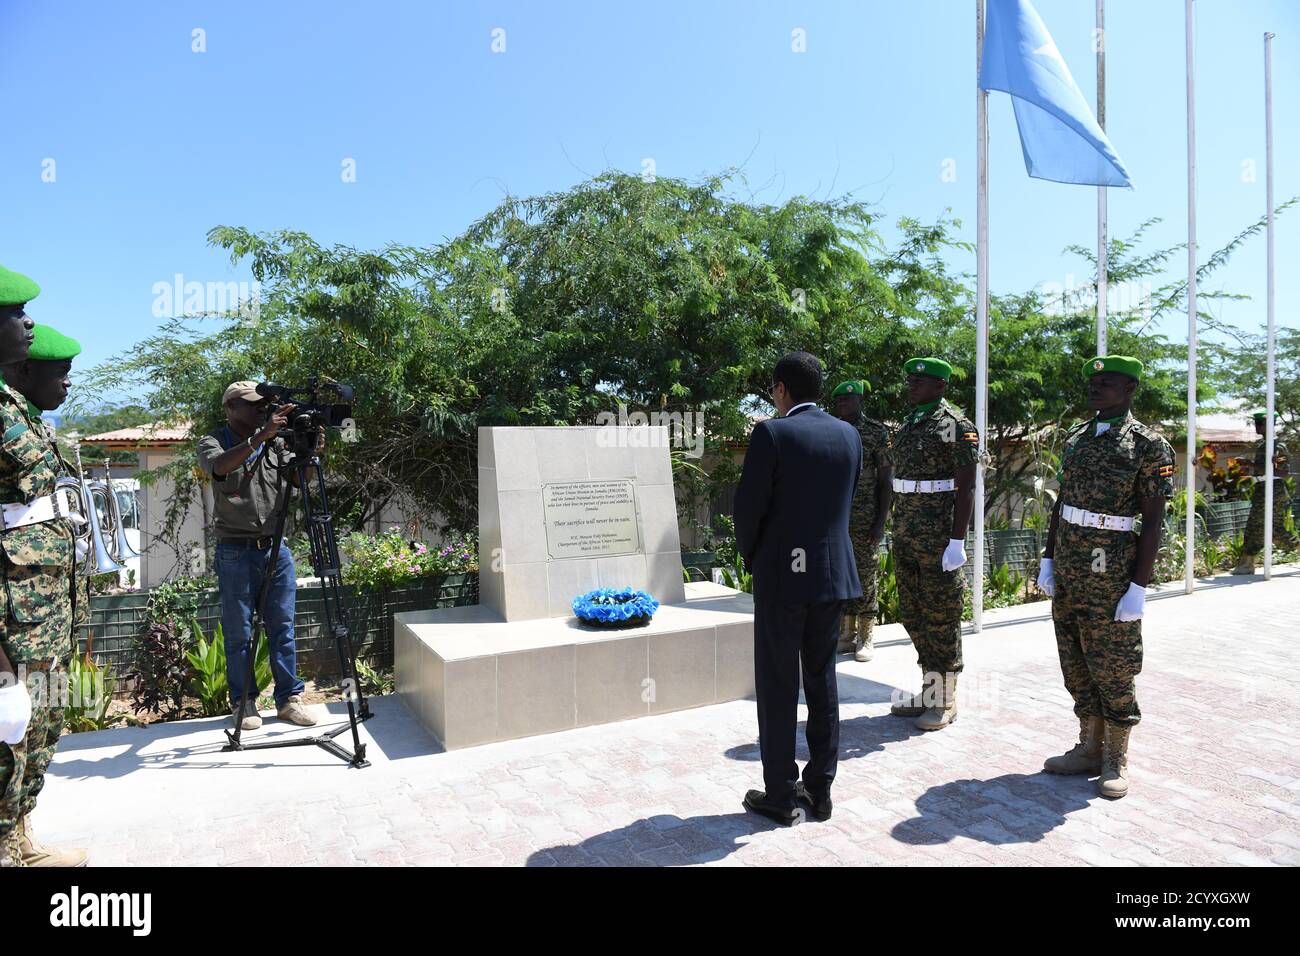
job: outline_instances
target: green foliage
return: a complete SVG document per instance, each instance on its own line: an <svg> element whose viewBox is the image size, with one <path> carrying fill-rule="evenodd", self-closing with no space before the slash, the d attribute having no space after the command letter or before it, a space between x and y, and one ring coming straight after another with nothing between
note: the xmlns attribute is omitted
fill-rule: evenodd
<svg viewBox="0 0 1300 956"><path fill-rule="evenodd" d="M150 590L146 611L147 620L152 624L164 624L176 628L187 627L188 620L196 615L199 604L203 601L205 592L217 589L217 580L214 574L201 576L179 577L168 580Z"/></svg>
<svg viewBox="0 0 1300 956"><path fill-rule="evenodd" d="M186 655L189 666L188 685L200 702L204 717L220 716L230 712L230 694L222 624L216 623L211 640L207 640L197 619L191 619L190 624L191 646ZM270 662L269 643L263 638L258 644L254 667L255 682L259 691L269 686L273 680Z"/></svg>
<svg viewBox="0 0 1300 956"><path fill-rule="evenodd" d="M85 655L73 655L67 670L68 692L67 704L64 709L64 721L69 731L73 733L106 729L117 720L108 716L109 706L112 700L112 687L114 678L110 664L100 668L88 651Z"/></svg>
<svg viewBox="0 0 1300 956"><path fill-rule="evenodd" d="M431 548L422 542L413 542L403 537L400 529L391 529L374 537L355 532L340 543L340 551L349 559L342 571L342 582L370 588L390 587L427 576L477 571L478 536L471 534L451 534L441 547Z"/></svg>
<svg viewBox="0 0 1300 956"><path fill-rule="evenodd" d="M373 666L369 661L359 658L356 662L356 673L361 683L362 688L367 696L382 696L392 694L395 688L395 674L392 668L379 669Z"/></svg>
<svg viewBox="0 0 1300 956"><path fill-rule="evenodd" d="M745 570L743 560L739 554L734 554L731 566L721 566L722 585L747 593L753 593L753 575Z"/></svg>
<svg viewBox="0 0 1300 956"><path fill-rule="evenodd" d="M419 522L439 531L477 526L477 426L586 424L617 410L704 414L708 473L677 452L673 470L687 504L704 503L736 475L724 450L747 435L750 414L771 412L765 394L774 362L786 350L805 349L821 357L830 384L850 376L870 381L864 413L895 422L903 405L902 361L915 354L942 354L956 366L950 398L973 410L975 336L972 289L948 264L972 251L947 213L931 224L903 216L885 241L880 210L850 198L819 200L796 196L776 206L744 198L744 182L731 172L694 182L607 172L564 191L504 201L457 237L429 248L392 245L373 251L321 246L302 231L255 232L219 225L208 237L262 284L260 310L180 318L88 374L77 395L83 408L124 392L143 392L149 420L191 423L195 439L221 422L220 392L232 379L270 379L300 386L320 373L355 386L356 443L331 435L325 457L341 532L361 529L397 496L416 506ZM1059 429L1086 414L1079 366L1093 350L1095 304L1089 286L1058 296L1035 292L991 298L988 505L1007 514L1019 496L1040 497L1048 456L1022 454L1026 442L1050 445ZM1142 358L1149 367L1134 412L1149 424L1178 422L1186 383L1185 348L1152 331L1151 322L1181 307L1186 284L1160 279L1180 248L1148 249L1146 235L1154 220L1110 244L1110 283L1153 283L1152 305L1115 308L1110 315L1110 348ZM143 481L173 480L163 539L180 551L179 527L201 480L183 455ZM1257 388L1262 375L1231 365L1230 347L1215 362L1212 342L1198 378L1203 402ZM1256 223L1205 260L1203 281L1258 231ZM1300 333L1283 341L1292 385L1300 381ZM1300 414L1300 391L1281 405ZM1202 302L1233 297L1203 288ZM1092 262L1092 250L1070 249Z"/></svg>
<svg viewBox="0 0 1300 956"><path fill-rule="evenodd" d="M1027 593L1025 576L1011 569L1005 562L989 569L984 580L985 601L984 606L988 608L1004 607L1023 603Z"/></svg>

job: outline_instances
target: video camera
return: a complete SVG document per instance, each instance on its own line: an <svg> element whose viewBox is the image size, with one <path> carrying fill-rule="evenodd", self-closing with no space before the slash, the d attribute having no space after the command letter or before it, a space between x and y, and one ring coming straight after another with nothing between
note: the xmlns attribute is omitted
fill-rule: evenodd
<svg viewBox="0 0 1300 956"><path fill-rule="evenodd" d="M352 386L336 382L313 379L307 387L293 388L271 383L259 383L255 388L259 395L270 399L267 411L268 417L287 405L293 408L287 423L290 449L295 456L311 456L315 451L317 435L325 428L343 428L352 421L351 401L354 393ZM339 400L332 402L324 401L327 394Z"/></svg>

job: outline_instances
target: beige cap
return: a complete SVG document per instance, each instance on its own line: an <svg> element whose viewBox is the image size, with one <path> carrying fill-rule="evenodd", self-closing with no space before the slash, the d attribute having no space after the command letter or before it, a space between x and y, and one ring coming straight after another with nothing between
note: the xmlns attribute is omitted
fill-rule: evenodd
<svg viewBox="0 0 1300 956"><path fill-rule="evenodd" d="M228 386L223 395L223 405L229 402L233 398L237 398L252 402L261 402L264 397L257 393L256 387L258 383L254 381L237 381Z"/></svg>

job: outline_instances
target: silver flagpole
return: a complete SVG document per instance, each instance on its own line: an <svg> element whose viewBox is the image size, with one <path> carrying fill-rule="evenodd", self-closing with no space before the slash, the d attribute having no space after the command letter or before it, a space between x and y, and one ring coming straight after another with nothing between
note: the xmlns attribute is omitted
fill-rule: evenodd
<svg viewBox="0 0 1300 956"><path fill-rule="evenodd" d="M1266 181L1267 227L1266 240L1267 284L1267 356L1266 389L1265 468L1264 552L1263 571L1265 580L1271 579L1273 515L1275 504L1274 483L1275 427L1274 417L1275 399L1275 293L1273 160L1272 83L1271 42L1275 34L1266 32L1264 36L1266 164Z"/></svg>
<svg viewBox="0 0 1300 956"><path fill-rule="evenodd" d="M987 385L988 285L988 166L987 93L979 88L978 77L981 65L985 26L985 0L976 0L977 16L977 290L976 317L977 327L976 350L976 425L979 435L979 459L977 463L974 496L974 535L972 611L974 632L982 629L984 565L984 459L987 445Z"/></svg>
<svg viewBox="0 0 1300 956"><path fill-rule="evenodd" d="M1185 0L1186 30L1187 171L1188 187L1188 358L1186 476L1185 575L1185 593L1190 594L1194 591L1195 539L1196 431L1197 410L1196 393L1197 369L1197 287L1195 133L1194 63L1194 29L1193 0Z"/></svg>
<svg viewBox="0 0 1300 956"><path fill-rule="evenodd" d="M1107 186L1097 186L1097 295L1096 340L1097 355L1106 355L1108 351L1107 320L1108 312L1108 258L1107 237L1108 233ZM1104 0L1096 0L1096 32L1095 36L1097 80L1097 122L1104 132L1106 123L1105 112L1105 47Z"/></svg>

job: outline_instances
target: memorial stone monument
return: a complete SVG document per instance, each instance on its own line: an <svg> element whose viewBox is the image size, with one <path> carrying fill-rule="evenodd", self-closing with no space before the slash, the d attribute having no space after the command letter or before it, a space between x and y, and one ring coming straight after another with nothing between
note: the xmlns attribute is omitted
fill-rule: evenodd
<svg viewBox="0 0 1300 956"><path fill-rule="evenodd" d="M751 596L712 584L684 584L667 429L659 426L598 426L479 428L480 605L396 614L394 631L397 693L447 749L742 698L753 694L753 612ZM625 630L590 629L572 616L572 598L599 587L645 589L662 604L648 626Z"/></svg>

